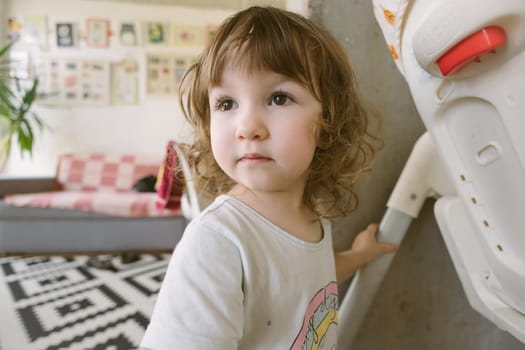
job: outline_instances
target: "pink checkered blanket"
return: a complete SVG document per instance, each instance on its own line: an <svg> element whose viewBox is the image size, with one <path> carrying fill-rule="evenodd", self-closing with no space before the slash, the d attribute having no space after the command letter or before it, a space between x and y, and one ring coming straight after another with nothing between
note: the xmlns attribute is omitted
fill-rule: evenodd
<svg viewBox="0 0 525 350"><path fill-rule="evenodd" d="M120 193L97 191L55 191L30 194L11 195L6 198L6 202L11 205L23 207L37 207L50 208L69 209L83 211L88 211L117 216L134 217L169 216L180 215L180 207L172 209L160 208L156 207L157 193L118 192Z"/></svg>
<svg viewBox="0 0 525 350"><path fill-rule="evenodd" d="M24 194L8 195L5 200L8 204L16 206L54 208L69 209L94 212L111 215L133 217L150 216L166 216L181 215L180 198L171 199L169 208L158 206L159 192L134 192L131 187L140 179L149 175L156 175L163 160L160 158L129 155L110 155L98 154L68 154L60 157L57 168L57 180L59 187L58 191Z"/></svg>

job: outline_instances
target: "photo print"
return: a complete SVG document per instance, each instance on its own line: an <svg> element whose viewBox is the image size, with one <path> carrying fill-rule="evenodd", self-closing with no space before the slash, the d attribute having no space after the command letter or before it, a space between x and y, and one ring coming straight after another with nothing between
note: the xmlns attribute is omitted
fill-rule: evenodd
<svg viewBox="0 0 525 350"><path fill-rule="evenodd" d="M57 47L64 48L72 48L78 46L78 24L71 22L58 22L55 27L56 33L56 41Z"/></svg>

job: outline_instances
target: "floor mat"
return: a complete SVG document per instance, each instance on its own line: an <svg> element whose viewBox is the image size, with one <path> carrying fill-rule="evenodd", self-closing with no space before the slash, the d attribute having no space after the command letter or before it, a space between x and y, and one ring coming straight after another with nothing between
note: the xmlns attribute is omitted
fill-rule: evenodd
<svg viewBox="0 0 525 350"><path fill-rule="evenodd" d="M0 258L0 350L6 350L104 349L119 350L127 350L137 348L144 333L169 260L170 254L152 255L142 254L129 262L119 256L80 256L68 257L56 256L12 257Z"/></svg>

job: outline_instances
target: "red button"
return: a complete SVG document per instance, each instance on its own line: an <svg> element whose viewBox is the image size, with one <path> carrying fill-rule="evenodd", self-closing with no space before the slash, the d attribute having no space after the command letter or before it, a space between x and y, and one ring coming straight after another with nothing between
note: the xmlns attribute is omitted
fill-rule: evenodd
<svg viewBox="0 0 525 350"><path fill-rule="evenodd" d="M471 35L460 42L453 47L438 59L437 63L440 69L441 73L445 76L458 72L467 64L473 61L479 61L480 56L489 52L494 52L496 48L505 44L507 40L505 32L501 27L493 26L489 26Z"/></svg>

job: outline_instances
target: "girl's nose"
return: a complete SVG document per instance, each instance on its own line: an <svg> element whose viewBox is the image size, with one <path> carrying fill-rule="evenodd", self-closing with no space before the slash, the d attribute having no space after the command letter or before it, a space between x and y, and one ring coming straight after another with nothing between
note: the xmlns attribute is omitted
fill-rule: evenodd
<svg viewBox="0 0 525 350"><path fill-rule="evenodd" d="M242 140L263 140L267 138L269 133L267 128L262 118L260 111L255 111L255 109L251 109L246 111L241 115L239 117L239 121L237 126L236 135L237 139Z"/></svg>

